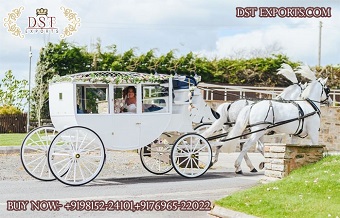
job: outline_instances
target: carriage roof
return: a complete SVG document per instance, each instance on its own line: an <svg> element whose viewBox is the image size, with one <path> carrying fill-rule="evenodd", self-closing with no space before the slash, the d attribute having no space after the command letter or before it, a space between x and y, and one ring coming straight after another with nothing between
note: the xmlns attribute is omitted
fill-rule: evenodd
<svg viewBox="0 0 340 218"><path fill-rule="evenodd" d="M50 83L68 82L73 83L81 82L88 83L99 83L122 84L128 84L151 83L166 83L171 76L172 75L160 74L150 74L134 72L110 71L92 71L88 72L84 72L80 73L61 76L58 75L53 77Z"/></svg>

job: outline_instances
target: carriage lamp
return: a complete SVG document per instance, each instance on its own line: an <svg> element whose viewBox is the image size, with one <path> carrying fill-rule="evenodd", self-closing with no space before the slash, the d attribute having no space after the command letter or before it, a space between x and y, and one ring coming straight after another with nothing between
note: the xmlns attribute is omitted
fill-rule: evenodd
<svg viewBox="0 0 340 218"><path fill-rule="evenodd" d="M198 76L196 72L195 71L194 79L195 79L197 83L201 82L201 76Z"/></svg>

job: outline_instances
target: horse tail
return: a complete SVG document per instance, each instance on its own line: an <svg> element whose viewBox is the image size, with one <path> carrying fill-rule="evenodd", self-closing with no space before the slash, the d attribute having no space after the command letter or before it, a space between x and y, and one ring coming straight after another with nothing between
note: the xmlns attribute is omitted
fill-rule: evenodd
<svg viewBox="0 0 340 218"><path fill-rule="evenodd" d="M223 103L221 104L217 107L216 112L219 113L219 114L221 117L223 112L224 114L224 110L223 109L226 104L230 104L228 103Z"/></svg>
<svg viewBox="0 0 340 218"><path fill-rule="evenodd" d="M221 118L225 121L223 122L227 122L228 112L228 106L229 108L231 103L225 102L227 103L224 103L218 106L218 109L217 107L216 112L220 114L220 118L218 119L222 119Z"/></svg>
<svg viewBox="0 0 340 218"><path fill-rule="evenodd" d="M242 134L246 128L249 122L249 117L252 106L253 105L247 105L249 106L245 106L240 112L238 116L235 124L228 135L227 140L225 143L224 142L224 146L226 145L229 147L233 146L234 149L231 151L235 151L235 148L239 139L239 138L232 139L231 138L238 137L236 136L241 136ZM228 139L231 139L231 140L228 140Z"/></svg>
<svg viewBox="0 0 340 218"><path fill-rule="evenodd" d="M216 110L217 114L218 112L220 116L217 120L216 119L213 123L208 129L201 134L202 136L207 137L211 136L214 132L218 130L223 128L224 123L227 122L227 116L226 116L228 112L226 111L230 103L224 103L220 105L219 105L217 109Z"/></svg>

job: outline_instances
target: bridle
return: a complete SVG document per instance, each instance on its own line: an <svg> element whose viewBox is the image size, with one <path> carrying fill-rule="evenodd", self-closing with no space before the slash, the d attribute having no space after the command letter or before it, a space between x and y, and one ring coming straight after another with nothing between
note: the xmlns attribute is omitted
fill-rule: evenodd
<svg viewBox="0 0 340 218"><path fill-rule="evenodd" d="M318 81L321 85L322 86L322 90L321 95L322 96L325 91L326 98L323 100L319 102L323 104L328 104L328 100L330 96L329 97L330 92L330 88L323 84L319 81Z"/></svg>

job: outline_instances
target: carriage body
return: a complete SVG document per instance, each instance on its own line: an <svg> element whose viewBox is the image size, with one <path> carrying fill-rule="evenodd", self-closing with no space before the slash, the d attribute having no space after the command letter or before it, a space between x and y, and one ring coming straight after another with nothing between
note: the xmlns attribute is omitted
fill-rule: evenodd
<svg viewBox="0 0 340 218"><path fill-rule="evenodd" d="M72 126L81 126L86 127L96 132L103 142L105 147L117 150L127 150L140 148L150 143L164 132L172 131L187 132L193 131L187 104L184 100L173 104L172 85L172 78L167 77L157 82L147 80L127 83L125 80L122 83L97 81L93 79L89 81L85 79L72 79L67 81L62 81L51 83L49 87L49 98L50 114L53 125L59 131ZM122 95L123 89L133 85L136 89L136 111L132 112L124 112L120 111L124 100ZM95 74L99 77L112 75L114 72L91 72L93 73L79 74L83 78ZM145 76L138 74L133 74L129 76Z"/></svg>

